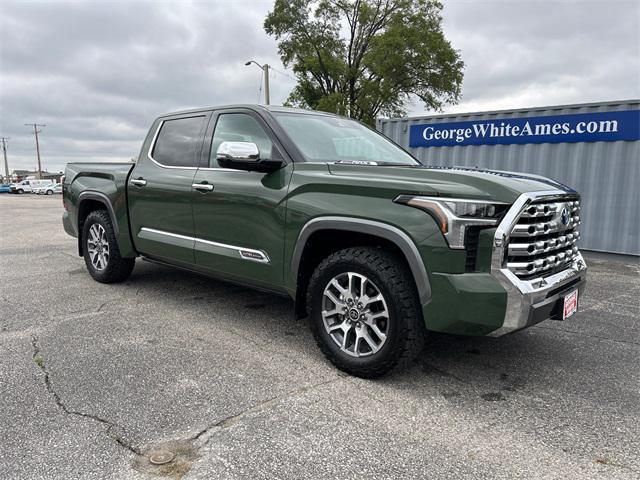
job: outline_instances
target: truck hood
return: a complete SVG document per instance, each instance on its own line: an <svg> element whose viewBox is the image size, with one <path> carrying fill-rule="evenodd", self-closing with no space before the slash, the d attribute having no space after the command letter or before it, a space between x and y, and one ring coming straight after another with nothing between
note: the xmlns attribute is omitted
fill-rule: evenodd
<svg viewBox="0 0 640 480"><path fill-rule="evenodd" d="M351 181L368 183L375 182L386 188L393 186L398 189L398 193L417 194L498 201L512 204L523 193L538 191L560 190L570 193L576 193L574 189L553 180L538 175L494 170L459 167L401 166L374 165L328 164L331 175L351 177Z"/></svg>

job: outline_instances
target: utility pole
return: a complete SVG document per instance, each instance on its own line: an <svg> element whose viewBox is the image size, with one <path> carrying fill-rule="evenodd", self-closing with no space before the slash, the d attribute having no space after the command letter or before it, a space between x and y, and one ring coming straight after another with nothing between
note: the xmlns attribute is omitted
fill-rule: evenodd
<svg viewBox="0 0 640 480"><path fill-rule="evenodd" d="M7 137L0 137L0 138L2 142L2 147L4 156L5 178L4 180L6 184L7 183L9 182L9 170L7 156L6 146L7 142L10 139Z"/></svg>
<svg viewBox="0 0 640 480"><path fill-rule="evenodd" d="M270 99L269 76L269 68L270 68L268 64L261 65L254 60L250 60L245 63L246 67L253 63L259 67L264 73L265 95L265 104L268 105L270 104Z"/></svg>
<svg viewBox="0 0 640 480"><path fill-rule="evenodd" d="M46 127L46 125L44 124L36 124L38 123L28 124L28 123L23 125L28 126L33 126L35 136L37 153L38 167L38 179L42 179L42 169L40 155L38 135L42 130L38 130L38 127Z"/></svg>
<svg viewBox="0 0 640 480"><path fill-rule="evenodd" d="M263 69L264 73L265 91L265 104L268 105L270 104L270 98L269 77L269 66L268 64L264 64Z"/></svg>

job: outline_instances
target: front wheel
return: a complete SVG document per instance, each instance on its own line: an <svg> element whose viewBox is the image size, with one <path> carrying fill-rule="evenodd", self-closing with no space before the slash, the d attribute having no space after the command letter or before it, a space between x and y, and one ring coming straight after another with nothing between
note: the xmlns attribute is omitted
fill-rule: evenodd
<svg viewBox="0 0 640 480"><path fill-rule="evenodd" d="M412 275L402 260L392 253L379 248L359 247L338 251L321 262L310 279L308 294L308 303L314 336L320 348L330 361L340 369L355 376L374 378L385 374L398 365L408 363L422 347L424 339L424 328L419 300Z"/></svg>
<svg viewBox="0 0 640 480"><path fill-rule="evenodd" d="M24 190L22 189L20 189L16 192L19 194L23 194L24 192Z"/></svg>
<svg viewBox="0 0 640 480"><path fill-rule="evenodd" d="M122 281L129 277L134 267L135 258L121 258L112 224L108 213L104 210L98 210L90 213L85 220L83 227L83 251L85 263L90 274L96 281L103 283L113 283Z"/></svg>
<svg viewBox="0 0 640 480"><path fill-rule="evenodd" d="M47 190L46 193L48 195L52 195L53 193L53 191L51 190Z"/></svg>

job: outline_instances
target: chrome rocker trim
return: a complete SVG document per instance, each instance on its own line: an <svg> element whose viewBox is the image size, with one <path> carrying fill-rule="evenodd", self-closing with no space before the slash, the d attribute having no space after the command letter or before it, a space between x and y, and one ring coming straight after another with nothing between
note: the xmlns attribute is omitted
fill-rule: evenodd
<svg viewBox="0 0 640 480"><path fill-rule="evenodd" d="M550 302L560 299L562 292L546 297L551 290L557 289L579 278L576 288L585 282L587 267L582 255L578 252L572 263L567 269L547 277L541 277L529 280L520 279L503 263L505 250L511 232L523 212L532 201L561 199L570 194L562 190L548 190L550 191L531 192L520 195L498 226L495 232L491 264L491 273L507 292L507 303L503 326L488 334L494 337L501 336L529 326L529 317L532 307L543 302Z"/></svg>
<svg viewBox="0 0 640 480"><path fill-rule="evenodd" d="M229 256L237 254L242 259L262 263L271 263L267 253L260 250L253 249L230 245L201 239L145 227L142 227L138 235L139 238L173 244L179 246L186 248L191 248L204 252L224 255ZM166 241L169 237L173 241Z"/></svg>

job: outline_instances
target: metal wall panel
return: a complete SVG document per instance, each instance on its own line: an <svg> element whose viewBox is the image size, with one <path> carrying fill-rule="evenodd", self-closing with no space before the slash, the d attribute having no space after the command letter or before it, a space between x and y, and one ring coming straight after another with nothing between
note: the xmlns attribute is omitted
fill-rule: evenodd
<svg viewBox="0 0 640 480"><path fill-rule="evenodd" d="M426 165L475 167L540 174L559 181L578 190L582 194L581 228L581 249L636 255L640 255L640 141L593 142L430 147L424 148L409 148L409 129L410 125L462 121L615 111L640 109L640 100L560 106L518 110L377 120L377 129L396 142L409 150Z"/></svg>

